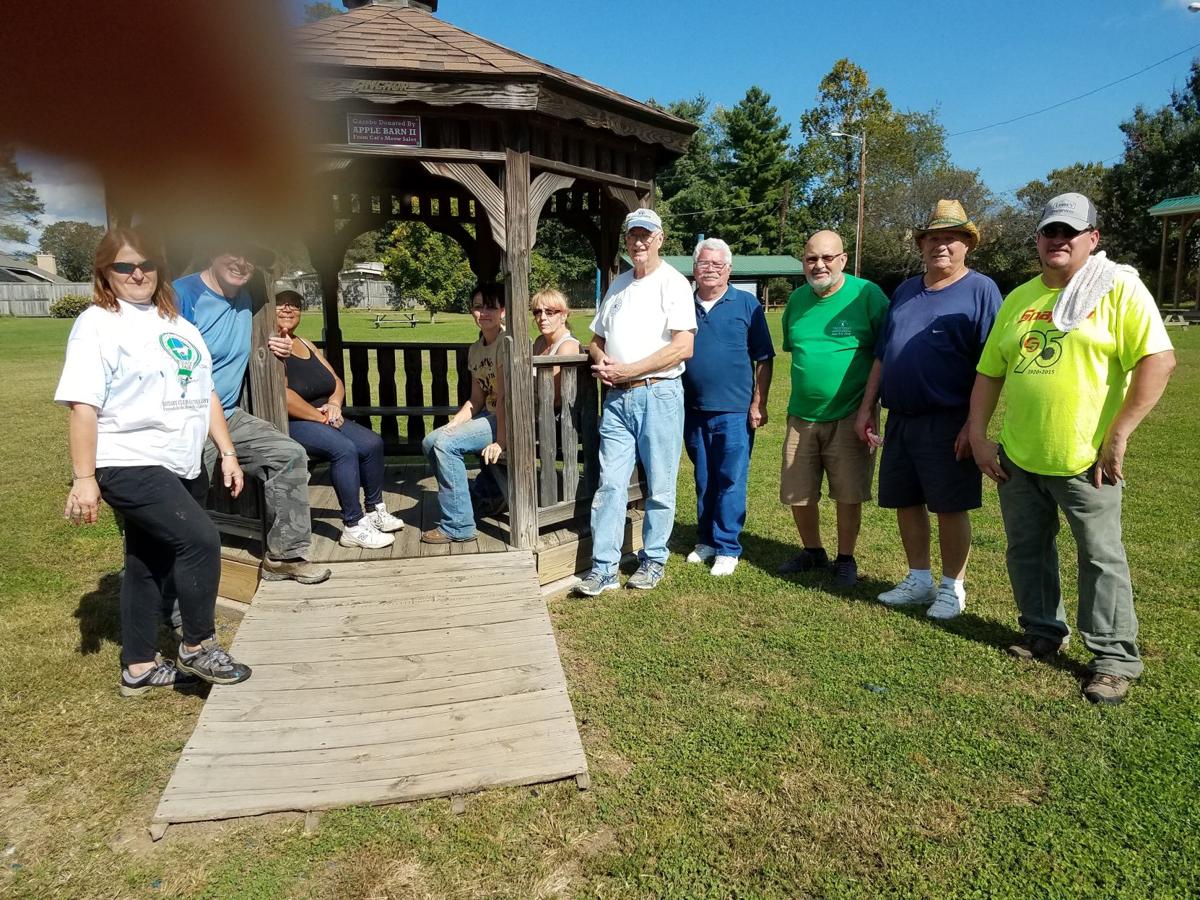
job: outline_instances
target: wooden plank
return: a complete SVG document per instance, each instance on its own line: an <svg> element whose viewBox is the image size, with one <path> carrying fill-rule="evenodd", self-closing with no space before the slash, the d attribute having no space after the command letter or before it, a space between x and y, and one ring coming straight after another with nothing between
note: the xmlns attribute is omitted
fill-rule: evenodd
<svg viewBox="0 0 1200 900"><path fill-rule="evenodd" d="M595 492L599 483L599 402L597 394L597 381L589 374L581 377L579 386L580 434L583 458L582 485L582 496L591 497Z"/></svg>
<svg viewBox="0 0 1200 900"><path fill-rule="evenodd" d="M561 451L563 463L562 474L562 501L567 502L575 501L580 481L579 458L579 437L575 422L579 414L577 388L579 371L575 365L563 365L560 370L560 405Z"/></svg>
<svg viewBox="0 0 1200 900"><path fill-rule="evenodd" d="M403 352L405 381L405 396L406 404L411 407L421 407L424 401L424 390L422 380L422 369L421 348L405 347ZM419 444L427 434L423 415L409 415L406 427L406 438L410 444Z"/></svg>
<svg viewBox="0 0 1200 900"><path fill-rule="evenodd" d="M369 419L360 413L355 407L368 407L372 406L371 397L371 388L369 376L369 360L367 348L359 346L350 346L348 350L350 361L350 378L351 406L343 412L353 420L366 427L370 427Z"/></svg>
<svg viewBox="0 0 1200 900"><path fill-rule="evenodd" d="M395 347L381 347L376 350L379 405L384 407L397 405ZM380 433L386 445L391 446L400 443L399 428L396 418L389 416L382 416L380 423Z"/></svg>
<svg viewBox="0 0 1200 900"><path fill-rule="evenodd" d="M558 502L557 457L558 453L557 432L555 416L555 397L553 369L549 367L536 368L537 447L539 472L538 485L538 507L548 507Z"/></svg>
<svg viewBox="0 0 1200 900"><path fill-rule="evenodd" d="M254 815L273 811L294 810L303 811L412 801L477 791L490 787L504 787L540 783L574 777L585 762L581 754L547 758L515 755L497 764L477 766L446 772L416 775L402 779L381 779L349 786L333 786L301 792L243 792L237 797L210 795L180 802L164 795L155 814L157 822L200 821Z"/></svg>
<svg viewBox="0 0 1200 900"><path fill-rule="evenodd" d="M428 352L430 361L431 385L431 405L450 408L449 390L448 351L447 347L430 347ZM450 414L434 416L433 425L435 429L447 424Z"/></svg>
<svg viewBox="0 0 1200 900"><path fill-rule="evenodd" d="M455 357L457 380L457 399L460 407L469 399L471 392L471 376L468 364L469 349L465 347L455 348Z"/></svg>
<svg viewBox="0 0 1200 900"><path fill-rule="evenodd" d="M545 585L563 578L588 571L591 567L592 539L589 531L583 534L573 534L571 529L563 529L557 533L559 541L539 549L537 562L539 583ZM642 547L641 533L643 514L638 510L630 510L627 518L622 541L622 553L634 553Z"/></svg>
<svg viewBox="0 0 1200 900"><path fill-rule="evenodd" d="M260 580L259 565L230 559L223 557L221 561L221 572L218 592L220 596L243 602L250 602L253 598Z"/></svg>

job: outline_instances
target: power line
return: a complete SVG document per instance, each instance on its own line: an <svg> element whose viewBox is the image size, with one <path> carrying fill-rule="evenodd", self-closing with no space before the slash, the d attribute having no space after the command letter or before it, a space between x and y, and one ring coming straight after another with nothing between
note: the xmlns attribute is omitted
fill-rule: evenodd
<svg viewBox="0 0 1200 900"><path fill-rule="evenodd" d="M1085 98L1129 80L1178 57L1187 54L1200 47L1198 43L1149 65L1133 73L1073 97L1031 112L987 125L948 134L947 138L971 134L1021 121L1061 107Z"/></svg>

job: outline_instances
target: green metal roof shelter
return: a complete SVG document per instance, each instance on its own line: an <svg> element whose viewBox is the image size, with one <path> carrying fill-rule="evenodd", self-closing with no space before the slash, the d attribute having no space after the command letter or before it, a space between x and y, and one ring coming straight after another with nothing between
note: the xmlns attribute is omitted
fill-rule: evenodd
<svg viewBox="0 0 1200 900"><path fill-rule="evenodd" d="M731 283L755 282L758 299L766 306L770 300L766 295L766 282L773 278L795 279L805 277L802 261L791 255L736 255L732 257ZM666 255L661 257L663 261L690 279L693 273L693 259L691 255ZM622 254L622 269L630 268L630 263L628 257Z"/></svg>
<svg viewBox="0 0 1200 900"><path fill-rule="evenodd" d="M1148 214L1162 219L1162 238L1157 297L1161 305L1163 298L1163 287L1167 262L1168 233L1170 222L1179 221L1178 252L1175 267L1172 306L1181 309L1183 302L1182 291L1187 262L1187 248L1186 239L1191 226L1200 220L1200 194L1165 199L1150 208ZM1200 311L1200 270L1198 270L1194 307Z"/></svg>

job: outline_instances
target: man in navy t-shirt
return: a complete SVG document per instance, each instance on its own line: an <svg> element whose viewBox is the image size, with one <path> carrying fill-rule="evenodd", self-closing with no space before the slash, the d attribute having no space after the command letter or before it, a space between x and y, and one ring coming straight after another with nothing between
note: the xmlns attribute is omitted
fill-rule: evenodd
<svg viewBox="0 0 1200 900"><path fill-rule="evenodd" d="M889 606L930 604L927 615L936 619L953 619L966 608L965 575L972 535L968 512L981 506L983 480L970 452L966 423L976 366L1003 297L993 280L966 267L966 254L976 246L980 234L959 201L941 200L927 226L915 234L926 272L902 283L893 295L856 425L860 439L877 444L876 398L889 410L879 476L878 506L895 509L910 572L896 587L879 595L880 601ZM930 560L930 511L937 515L943 576L939 585L933 583Z"/></svg>
<svg viewBox="0 0 1200 900"><path fill-rule="evenodd" d="M772 372L774 351L762 307L753 295L729 286L732 256L729 246L718 238L700 241L694 250L695 309L697 324L694 353L683 375L685 408L684 445L695 468L698 519L697 542L686 561L696 563L713 559L712 575L720 576L733 574L741 554L739 538L745 519L747 478L754 431L767 423L767 401Z"/></svg>

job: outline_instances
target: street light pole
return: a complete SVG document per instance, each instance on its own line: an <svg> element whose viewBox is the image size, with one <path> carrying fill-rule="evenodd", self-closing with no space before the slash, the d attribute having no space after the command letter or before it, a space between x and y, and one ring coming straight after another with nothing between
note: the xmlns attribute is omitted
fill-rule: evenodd
<svg viewBox="0 0 1200 900"><path fill-rule="evenodd" d="M861 260L864 230L864 218L866 175L867 143L865 128L861 134L854 134L837 131L830 132L831 136L850 138L860 143L859 175L854 268L854 274L857 278L861 272Z"/></svg>

